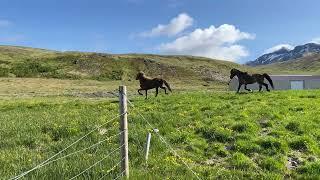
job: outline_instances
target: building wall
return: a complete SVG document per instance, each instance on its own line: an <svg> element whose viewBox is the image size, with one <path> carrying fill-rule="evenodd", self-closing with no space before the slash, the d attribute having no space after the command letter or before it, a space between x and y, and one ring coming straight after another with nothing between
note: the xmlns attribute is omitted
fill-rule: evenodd
<svg viewBox="0 0 320 180"><path fill-rule="evenodd" d="M320 89L320 79L316 79L312 80L306 80L305 83L305 89Z"/></svg>
<svg viewBox="0 0 320 180"><path fill-rule="evenodd" d="M307 79L305 80L301 78L299 79L294 79L290 78L286 79L282 77L283 78L274 78L273 81L275 89L276 90L290 90L291 88L291 80L303 80L304 82L304 89L320 89L320 79ZM229 86L229 90L234 91L236 91L238 87L238 80L236 77L232 79ZM259 90L259 85L256 83L248 85L247 86L248 88L254 90ZM243 84L240 90L241 91L247 91L245 90L244 90L244 86ZM270 90L272 88L266 80L264 82L268 84ZM265 89L264 85L262 90L266 90Z"/></svg>

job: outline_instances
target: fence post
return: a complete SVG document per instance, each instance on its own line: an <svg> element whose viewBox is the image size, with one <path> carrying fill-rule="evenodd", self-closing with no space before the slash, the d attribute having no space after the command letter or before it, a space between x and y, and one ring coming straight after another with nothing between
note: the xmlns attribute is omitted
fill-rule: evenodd
<svg viewBox="0 0 320 180"><path fill-rule="evenodd" d="M121 152L121 160L122 158L121 167L121 172L124 172L123 175L124 177L125 175L128 180L129 176L129 166L128 147L128 133L127 114L127 101L126 86L120 86L119 89L119 97L120 115L120 131L122 132L120 138Z"/></svg>
<svg viewBox="0 0 320 180"><path fill-rule="evenodd" d="M148 132L147 137L145 149L145 159L147 163L149 153L150 145L151 138L151 134L152 133Z"/></svg>

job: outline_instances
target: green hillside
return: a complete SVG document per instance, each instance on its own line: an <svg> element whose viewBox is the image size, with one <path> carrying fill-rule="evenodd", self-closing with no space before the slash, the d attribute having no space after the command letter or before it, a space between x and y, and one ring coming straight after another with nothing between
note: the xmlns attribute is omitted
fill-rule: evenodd
<svg viewBox="0 0 320 180"><path fill-rule="evenodd" d="M73 79L115 80L133 80L137 72L142 70L151 76L161 76L169 79L209 81L224 82L228 81L229 72L231 68L249 69L248 67L242 66L232 62L222 61L199 57L185 56L166 56L143 54L129 54L119 55L96 53L74 52L61 52L22 47L4 46L0 46L0 76L5 77L41 77L50 78Z"/></svg>
<svg viewBox="0 0 320 180"><path fill-rule="evenodd" d="M257 66L255 67L256 69L275 74L314 74L319 75L320 73L320 54L318 53L313 53L315 54L310 54L298 59L278 63L274 63L269 65Z"/></svg>
<svg viewBox="0 0 320 180"><path fill-rule="evenodd" d="M103 158L120 145L118 135L119 127L118 117L104 126L98 127L119 113L118 100L109 91L115 92L119 85L124 83L128 88L128 97L135 104L134 108L129 106L129 147L131 179L197 179L183 163L184 162L203 179L318 179L320 175L320 168L319 99L320 90L300 91L281 91L245 93L241 94L216 90L225 90L231 68L238 68L252 72L261 70L272 72L279 72L285 70L276 66L267 68L255 69L229 62L189 56L167 56L134 54L116 55L96 53L70 52L59 52L33 48L0 46L0 87L0 179L8 179L30 169L64 148L93 129L99 127L83 140L58 156L59 157L86 148L102 140L103 143L47 165L26 175L25 179L69 179ZM136 73L141 70L152 76L162 76L169 79L174 91L167 96L161 91L157 99L152 92L147 100L137 94L138 82L134 80ZM118 151L116 151L82 175L78 179L98 179L106 175L105 179L113 179L119 175L120 170L117 164L120 160ZM181 157L178 157L153 133L148 164L144 159L144 146L146 135L151 129L139 113L149 121L172 146ZM297 73L296 69L288 69L287 73ZM313 64L305 67L313 72Z"/></svg>

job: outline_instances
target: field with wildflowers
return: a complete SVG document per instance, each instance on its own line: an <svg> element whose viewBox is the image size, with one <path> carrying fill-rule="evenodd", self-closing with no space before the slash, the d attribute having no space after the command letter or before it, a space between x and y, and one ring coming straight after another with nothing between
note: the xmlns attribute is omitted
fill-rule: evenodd
<svg viewBox="0 0 320 180"><path fill-rule="evenodd" d="M204 91L180 91L166 96L162 94L158 98L150 97L147 101L142 97L134 95L129 96L136 107L129 107L129 129L130 179L197 179L183 164L183 160L203 179L280 179L287 178L318 179L320 175L320 113L320 91L278 91L258 93L236 94L232 92L216 92L208 90ZM0 169L1 179L8 179L29 169L51 156L94 128L99 126L118 114L118 103L116 98L108 97L89 98L58 95L52 96L24 97L0 98ZM95 147L45 166L26 175L26 179L66 179L71 178L101 159L114 149L119 147L118 133L119 125L117 119L99 128L83 140L57 157L85 148L109 137L111 138ZM120 159L118 150L93 168L82 174L78 179L98 179L106 174L105 179L116 178L121 171L118 167L111 169ZM177 158L154 133L152 137L149 161L145 162L143 149L147 133L151 130L139 113L143 115L175 149L182 158Z"/></svg>

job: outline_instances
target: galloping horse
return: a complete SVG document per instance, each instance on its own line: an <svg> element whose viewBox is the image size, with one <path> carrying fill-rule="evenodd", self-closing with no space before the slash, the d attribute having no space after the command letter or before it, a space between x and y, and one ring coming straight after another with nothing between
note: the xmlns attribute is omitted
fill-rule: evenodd
<svg viewBox="0 0 320 180"><path fill-rule="evenodd" d="M172 91L169 84L163 79L159 78L152 78L145 76L146 75L142 72L139 72L136 77L136 80L139 80L140 84L140 89L138 89L138 93L141 95L144 95L139 91L144 90L145 90L146 100L147 98L147 91L150 89L156 88L156 96L155 94L156 98L158 94L158 88L164 89L166 95L167 93L166 88L167 87L169 91L171 92ZM164 87L163 84L165 85L166 87Z"/></svg>
<svg viewBox="0 0 320 180"><path fill-rule="evenodd" d="M268 87L268 84L264 83L264 79L267 79L273 89L274 89L273 81L272 80L269 75L265 73L263 74L248 74L247 72L243 72L239 70L235 69L232 69L230 72L230 80L228 84L229 84L233 77L236 76L238 77L238 81L239 83L237 93L239 93L239 91L242 85L244 84L245 86L245 90L249 91L253 91L252 90L247 88L247 84L252 84L257 82L259 85L259 91L261 91L262 87L262 85L266 87L267 91L270 91Z"/></svg>

